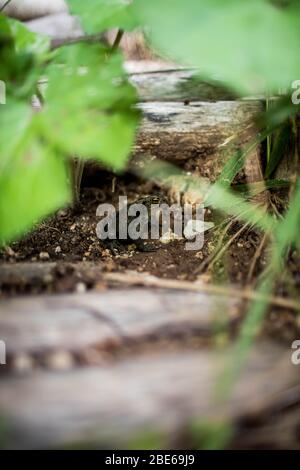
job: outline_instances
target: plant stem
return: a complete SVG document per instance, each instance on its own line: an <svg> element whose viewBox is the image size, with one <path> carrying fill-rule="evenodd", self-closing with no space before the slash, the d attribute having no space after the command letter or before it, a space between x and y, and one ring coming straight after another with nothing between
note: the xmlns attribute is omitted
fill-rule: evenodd
<svg viewBox="0 0 300 470"><path fill-rule="evenodd" d="M0 9L0 13L1 13L12 0L7 0L4 4Z"/></svg>
<svg viewBox="0 0 300 470"><path fill-rule="evenodd" d="M111 50L113 53L119 46L121 41L124 34L124 31L121 29L119 29L117 33L116 37L113 43Z"/></svg>

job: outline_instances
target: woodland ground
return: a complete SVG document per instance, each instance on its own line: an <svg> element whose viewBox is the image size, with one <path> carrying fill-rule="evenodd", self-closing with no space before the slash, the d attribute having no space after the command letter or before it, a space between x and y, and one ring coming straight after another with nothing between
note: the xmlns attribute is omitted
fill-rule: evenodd
<svg viewBox="0 0 300 470"><path fill-rule="evenodd" d="M241 228L238 222L233 224L224 238L223 245L232 238L232 242L218 261L205 267L205 261L211 260L220 236L217 230L209 232L205 235L204 248L198 251L184 251L185 240L173 241L167 244L156 242L156 250L152 252L139 252L134 245L125 246L123 251L114 257L111 252L96 236L96 225L98 221L96 214L97 206L104 201L117 204L119 195L127 195L129 202L140 196L159 191L154 184L139 181L131 176L115 177L106 172L101 172L96 179L86 179L79 206L75 210L71 208L62 209L55 215L47 220L21 241L13 243L0 254L0 265L23 263L56 263L50 275L44 276L37 275L29 278L22 274L0 281L0 298L26 294L81 292L93 289L100 290L109 286L99 280L99 276L92 270L88 271L79 269L82 263L93 264L103 272L116 272L135 271L156 276L161 279L174 279L184 281L200 281L206 283L227 283L239 290L248 285L253 286L267 262L267 250L262 251L256 262L253 274L249 280L249 269L261 241L261 234L252 230L246 230L234 238ZM296 337L300 327L296 314L286 309L272 308L267 318L264 332L288 343ZM288 297L291 292L300 291L300 272L297 252L291 252L288 264L288 277L283 281L278 283L275 294L279 296ZM101 181L101 188L95 187L99 182L99 177ZM213 218L214 214L209 211L208 217Z"/></svg>

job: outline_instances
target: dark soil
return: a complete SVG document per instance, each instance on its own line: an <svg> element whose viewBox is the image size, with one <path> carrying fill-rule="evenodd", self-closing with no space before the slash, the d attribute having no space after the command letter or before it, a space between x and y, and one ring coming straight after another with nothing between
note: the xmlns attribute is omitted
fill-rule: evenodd
<svg viewBox="0 0 300 470"><path fill-rule="evenodd" d="M148 252L139 252L134 244L125 246L115 257L105 244L96 237L96 226L99 220L96 216L96 210L99 204L105 202L117 203L119 195L127 195L129 201L133 201L138 197L162 190L152 184L123 179L115 180L110 176L106 175L102 188L84 188L79 206L74 210L69 208L61 210L54 216L47 220L21 241L13 243L0 254L0 263L17 263L58 262L63 266L64 264L89 261L101 265L101 269L111 271L133 270L147 273L164 278L194 281L200 274L208 279L213 275L225 276L223 263L219 263L211 273L206 270L199 270L201 263L213 252L215 244L214 231L207 232L203 249L198 251L192 251L184 250L186 240L173 241L165 245L159 241L155 242L156 251ZM260 239L259 234L251 233L236 239L232 246L225 255L226 274L231 282L243 283L246 279L249 265ZM227 235L228 239L240 225L236 224ZM264 262L259 261L258 270Z"/></svg>
<svg viewBox="0 0 300 470"><path fill-rule="evenodd" d="M198 251L185 251L185 240L175 241L165 244L156 241L156 252L139 252L134 244L125 246L124 250L115 256L104 243L97 238L96 231L97 220L96 211L99 204L105 202L117 203L119 195L127 195L129 203L141 196L162 191L151 183L141 183L131 177L117 178L108 173L102 173L101 178L101 188L90 187L100 183L94 177L87 179L82 193L80 205L75 210L70 208L63 209L40 225L31 233L20 241L13 243L0 254L0 298L20 294L25 295L47 293L82 292L91 289L100 289L108 287L101 279L100 272L120 272L128 270L151 274L160 278L190 281L201 280L205 282L224 282L234 284L238 290L248 284L254 284L268 261L263 251L256 264L252 279L248 279L249 269L261 239L260 234L254 231L245 231L233 241L218 262L205 264L205 260L210 260L220 234L217 230L207 232L203 249ZM267 323L268 332L285 341L295 337L300 325L294 312L279 310L272 308ZM299 258L293 252L290 257L289 270L292 277L292 291L300 291ZM26 262L26 277L21 268L17 275L5 275L5 267L19 264L20 268ZM278 285L276 295L288 296L290 292L290 282ZM241 227L237 222L230 227L223 244L229 241ZM50 267L46 274L38 275L35 268L41 264ZM28 263L35 267L32 275L28 275ZM86 264L95 268L81 268ZM215 216L208 211L209 219Z"/></svg>

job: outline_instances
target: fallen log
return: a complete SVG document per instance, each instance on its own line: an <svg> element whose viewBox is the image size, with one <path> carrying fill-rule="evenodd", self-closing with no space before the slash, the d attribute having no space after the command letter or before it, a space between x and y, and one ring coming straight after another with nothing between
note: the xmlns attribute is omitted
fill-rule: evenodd
<svg viewBox="0 0 300 470"><path fill-rule="evenodd" d="M68 447L135 448L150 435L156 437L158 448L180 448L185 441L185 449L201 445L201 433L195 443L189 431L191 425L204 422L221 423L227 421L232 427L237 448L240 435L244 448L250 440L250 447L262 442L276 448L300 448L295 425L300 418L299 399L299 375L290 361L290 350L269 344L257 344L239 379L238 383L228 401L216 400L216 380L227 362L224 350L212 352L208 351L155 354L119 361L110 367L77 369L64 374L44 371L23 377L9 377L2 381L0 391L0 404L1 416L5 420L7 432L2 440L6 448L45 448ZM285 412L290 409L293 404L293 419L284 420ZM286 426L284 437L278 432L283 419Z"/></svg>
<svg viewBox="0 0 300 470"><path fill-rule="evenodd" d="M235 95L224 87L220 81L206 81L197 76L197 70L193 69L182 69L169 65L169 69L165 64L155 63L156 70L151 65L151 61L142 61L143 70L141 73L141 63L132 61L124 64L129 74L130 81L136 88L141 102L158 101L162 102L175 101L183 102L202 101L232 101L236 99Z"/></svg>
<svg viewBox="0 0 300 470"><path fill-rule="evenodd" d="M139 104L143 114L143 118L133 151L133 156L146 155L152 159L158 158L174 162L181 162L189 161L194 163L194 170L211 181L215 180L224 166L226 159L239 149L240 150L255 139L257 132L254 124L255 118L262 109L262 104L258 102L228 101L215 102L217 103L201 102L195 102L186 106L182 103L168 102L162 103L156 102Z"/></svg>
<svg viewBox="0 0 300 470"><path fill-rule="evenodd" d="M212 336L217 318L215 315L218 305L222 304L225 322L231 321L237 315L239 302L225 297L208 295L204 293L176 291L175 290L143 289L121 289L105 290L100 293L92 293L76 295L49 296L3 300L0 303L0 325L1 339L7 344L7 354L11 359L21 354L35 355L57 351L66 351L76 355L85 348L92 346L105 349L106 345L125 346L134 342L171 337L186 336L191 333L205 338Z"/></svg>
<svg viewBox="0 0 300 470"><path fill-rule="evenodd" d="M44 287L53 283L58 273L60 274L59 283L62 283L62 279L64 275L69 276L76 273L76 280L89 283L92 287L100 289L114 287L123 288L136 288L138 287L174 291L185 293L192 292L201 293L215 299L219 297L222 301L223 298L235 299L241 301L266 300L270 306L300 312L300 302L294 299L273 295L265 296L250 288L242 289L238 285L224 286L196 281L192 282L175 279L162 278L144 273L135 271L115 272L103 272L101 263L86 262L68 263L55 262L41 263L24 263L12 264L8 263L1 264L0 269L0 294L2 289L10 293L16 286L21 287L21 291L25 290L26 286L32 288L37 282L44 283Z"/></svg>

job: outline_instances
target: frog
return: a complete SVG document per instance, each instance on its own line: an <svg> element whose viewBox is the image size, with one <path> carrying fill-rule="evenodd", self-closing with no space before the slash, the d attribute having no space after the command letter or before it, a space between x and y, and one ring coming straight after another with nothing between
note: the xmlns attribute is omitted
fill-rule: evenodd
<svg viewBox="0 0 300 470"><path fill-rule="evenodd" d="M120 213L119 209L116 213L116 222L117 238L113 240L109 239L105 240L105 244L110 250L113 255L116 255L121 252L125 251L125 245L129 245L134 244L137 251L142 252L153 252L160 248L152 243L147 243L144 239L140 238L136 239L131 239L129 235L127 230L127 238L119 238L119 221ZM127 213L132 205L136 204L140 204L144 205L147 209L148 215L148 229L150 229L151 223L151 206L155 204L158 205L163 204L167 204L168 202L167 198L163 195L159 194L152 194L148 195L142 196L136 199L127 206ZM136 218L133 216L128 216L127 223L127 229L129 224Z"/></svg>

